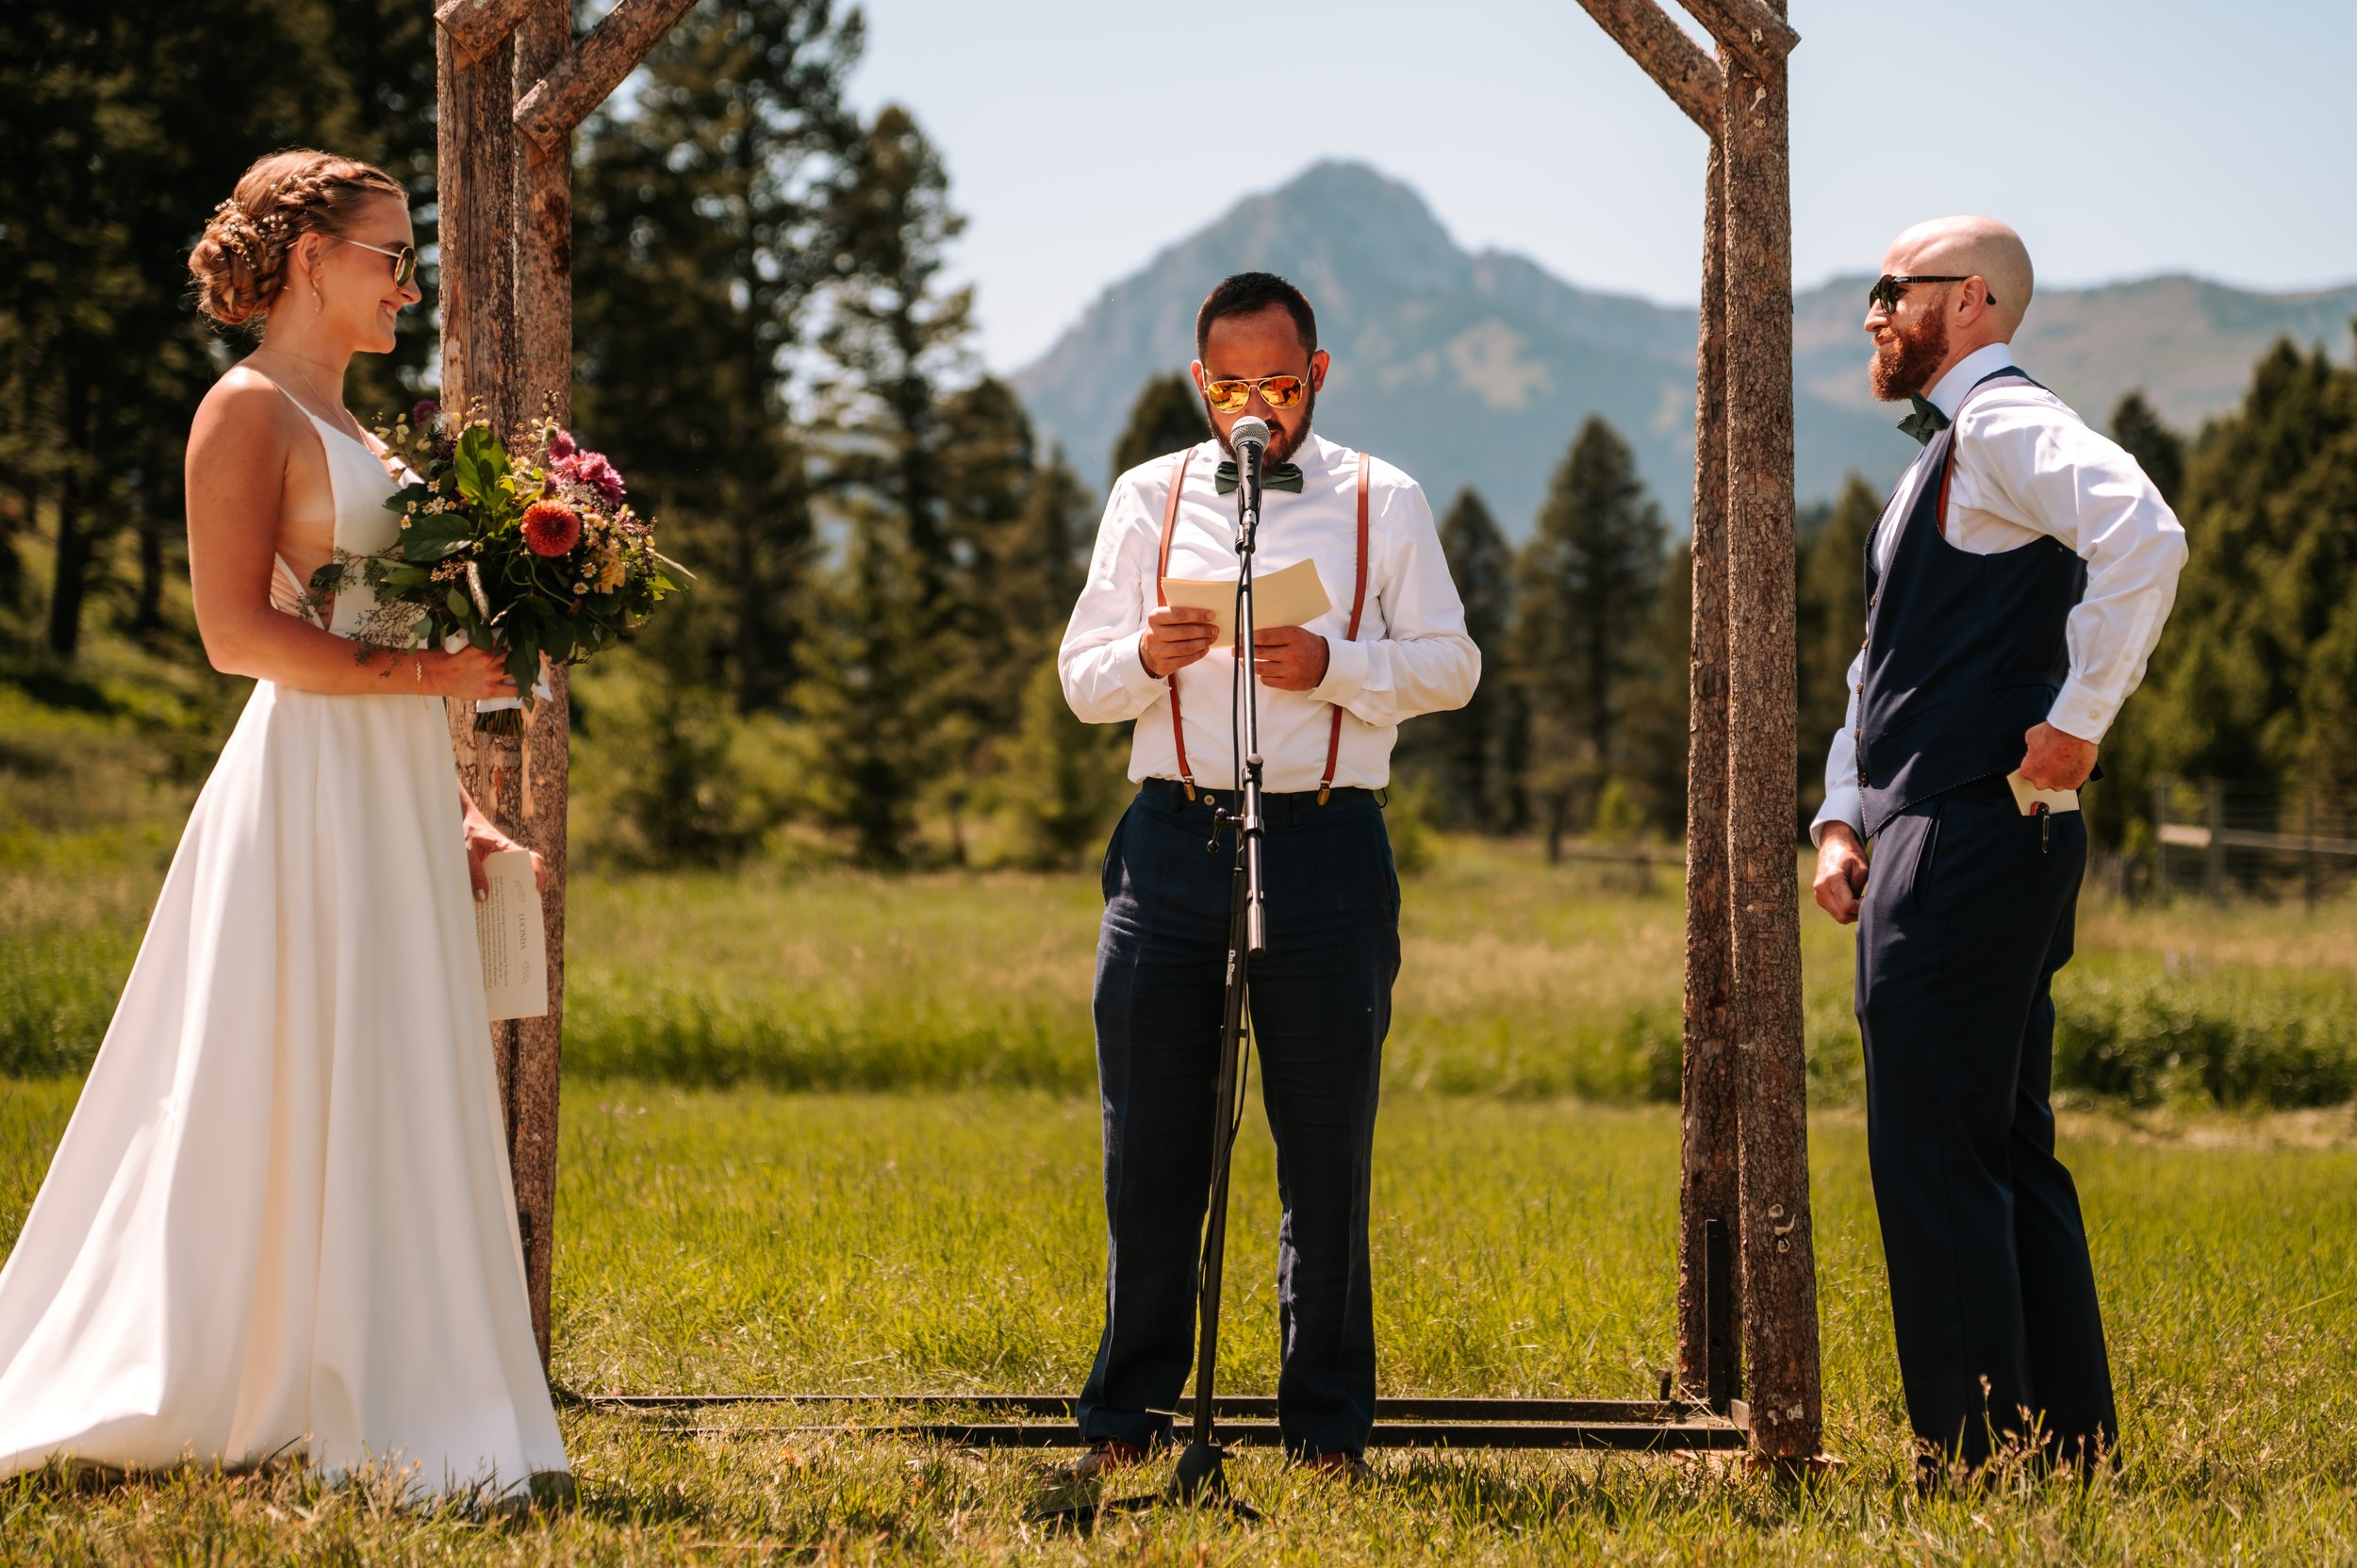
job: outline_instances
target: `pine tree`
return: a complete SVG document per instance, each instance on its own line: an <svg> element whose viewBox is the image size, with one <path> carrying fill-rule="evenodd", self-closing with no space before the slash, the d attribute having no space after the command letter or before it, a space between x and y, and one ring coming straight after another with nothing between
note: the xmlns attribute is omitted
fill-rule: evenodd
<svg viewBox="0 0 2357 1568"><path fill-rule="evenodd" d="M2134 457L2165 499L2174 507L2182 489L2184 475L2185 445L2184 438L2165 424L2139 390L2124 394L2114 409L2110 421L2113 438Z"/></svg>
<svg viewBox="0 0 2357 1568"><path fill-rule="evenodd" d="M1129 733L1126 726L1084 724L1073 715L1063 697L1052 652L1032 662L1023 694L1018 729L1000 746L987 796L1003 835L1002 859L1041 870L1071 865L1091 846L1098 844L1129 791L1125 770Z"/></svg>
<svg viewBox="0 0 2357 1568"><path fill-rule="evenodd" d="M1505 831L1517 816L1509 728L1516 694L1510 681L1504 679L1514 593L1513 554L1478 493L1469 487L1459 492L1441 522L1440 538L1452 579L1464 604L1468 633L1482 652L1487 675L1464 708L1423 717L1402 731L1396 755L1396 772L1429 780L1437 817L1448 827L1484 832Z"/></svg>
<svg viewBox="0 0 2357 1568"><path fill-rule="evenodd" d="M724 0L693 8L649 58L637 89L590 122L576 186L576 421L628 474L641 503L665 518L670 548L698 571L697 618L705 647L695 661L722 670L739 713L783 706L792 688L803 576L816 550L807 456L787 406L811 301L837 256L836 211L859 131L842 88L865 43L861 14L822 0Z"/></svg>
<svg viewBox="0 0 2357 1568"><path fill-rule="evenodd" d="M1692 570L1690 544L1683 540L1670 551L1640 645L1640 666L1630 681L1624 725L1623 770L1631 801L1643 822L1658 834L1683 839L1686 828L1689 728Z"/></svg>
<svg viewBox="0 0 2357 1568"><path fill-rule="evenodd" d="M947 173L937 152L908 109L888 104L861 137L832 214L838 240L828 322L818 342L833 368L822 385L825 415L833 437L832 483L840 491L859 493L872 517L899 531L915 581L922 625L929 635L950 617L951 528L947 517L942 388L963 378L971 361L972 291L941 288L946 248L963 231L964 220L948 203Z"/></svg>
<svg viewBox="0 0 2357 1568"><path fill-rule="evenodd" d="M1511 668L1531 715L1526 787L1543 808L1549 856L1558 855L1563 835L1590 813L1605 783L1624 762L1621 732L1628 679L1642 667L1643 634L1660 587L1666 530L1656 506L1646 497L1628 445L1599 417L1589 418L1555 474L1533 536L1518 560Z"/></svg>
<svg viewBox="0 0 2357 1568"><path fill-rule="evenodd" d="M2261 359L2241 408L2210 423L2187 459L2179 508L2191 547L2173 612L2154 652L2144 695L2133 698L2104 743L2107 792L2118 792L2123 815L2141 816L2154 778L2165 776L2269 785L2291 815L2314 789L2330 804L2357 789L2357 723L2352 720L2348 681L2357 674L2357 630L2350 607L2357 600L2357 373L2284 341Z"/></svg>
<svg viewBox="0 0 2357 1568"><path fill-rule="evenodd" d="M1199 443L1212 434L1202 400L1190 376L1180 371L1152 377L1142 387L1126 425L1113 451L1110 472L1114 478L1144 463Z"/></svg>
<svg viewBox="0 0 2357 1568"><path fill-rule="evenodd" d="M1020 494L1004 492L1029 462L1030 432L1012 398L987 382L962 398L944 393L970 369L971 291L943 289L944 248L961 229L939 157L907 110L887 105L860 137L829 214L833 249L816 401L827 440L826 503L847 524L848 543L825 587L829 624L816 636L802 702L829 754L844 765L827 815L852 833L862 860L890 866L913 859L918 805L929 791L949 815L953 852L963 852L962 817L985 725L975 693L988 685L963 675L989 662L961 645L959 632L974 630L968 586L981 569L978 541L1020 511ZM959 474L1001 493L964 495Z"/></svg>
<svg viewBox="0 0 2357 1568"><path fill-rule="evenodd" d="M1798 690L1798 801L1803 824L1812 819L1824 800L1824 762L1833 737L1845 719L1850 693L1848 671L1864 639L1864 566L1867 542L1881 513L1881 503L1863 479L1852 473L1822 524L1803 538L1796 566L1796 638Z"/></svg>
<svg viewBox="0 0 2357 1568"><path fill-rule="evenodd" d="M73 658L91 602L122 602L132 624L156 631L181 507L178 488L188 416L215 374L212 335L190 305L184 258L211 208L260 150L307 142L374 156L392 144L374 78L355 79L328 41L338 30L324 0L239 0L210 8L95 8L55 0L14 0L0 37L0 485L15 494L0 523L0 583L5 583L37 512L54 521L51 594L41 634L54 655ZM136 580L119 593L115 542L130 527L140 533ZM431 34L396 25L387 35L390 60Z"/></svg>

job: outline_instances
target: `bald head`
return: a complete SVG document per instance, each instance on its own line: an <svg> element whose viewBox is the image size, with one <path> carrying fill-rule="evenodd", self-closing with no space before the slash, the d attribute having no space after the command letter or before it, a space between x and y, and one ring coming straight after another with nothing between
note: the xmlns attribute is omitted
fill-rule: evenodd
<svg viewBox="0 0 2357 1568"><path fill-rule="evenodd" d="M2023 320L2034 290L2034 270L2025 245L2012 227L1986 216L1961 216L1937 219L1917 224L1903 232L1891 244L1884 257L1883 271L1897 275L1980 277L1985 282L1996 330L1992 340L2008 340Z"/></svg>

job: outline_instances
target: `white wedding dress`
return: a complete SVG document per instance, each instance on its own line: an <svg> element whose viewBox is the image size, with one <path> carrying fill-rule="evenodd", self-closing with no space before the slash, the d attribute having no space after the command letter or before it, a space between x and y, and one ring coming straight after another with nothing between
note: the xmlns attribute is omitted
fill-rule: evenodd
<svg viewBox="0 0 2357 1568"><path fill-rule="evenodd" d="M405 1473L419 1494L508 1490L568 1465L534 1341L487 1025L453 758L440 698L416 695L321 696L259 683L197 801L119 1005L54 1162L0 1275L0 1477L41 1466L54 1455L136 1472L191 1463L239 1468L290 1455L333 1477L370 1462ZM396 537L387 474L371 449L315 417L335 498L335 543L351 552L380 551ZM370 605L369 589L354 586L336 601L330 629L348 635ZM272 603L303 614L282 559Z"/></svg>

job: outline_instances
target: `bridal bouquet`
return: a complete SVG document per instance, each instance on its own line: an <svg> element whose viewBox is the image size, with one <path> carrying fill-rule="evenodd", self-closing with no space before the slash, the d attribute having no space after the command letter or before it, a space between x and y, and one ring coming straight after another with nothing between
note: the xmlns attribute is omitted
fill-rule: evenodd
<svg viewBox="0 0 2357 1568"><path fill-rule="evenodd" d="M420 478L392 494L386 506L401 514L399 542L382 553L338 556L311 579L313 598L324 598L354 573L373 589L378 604L362 628L363 645L500 648L521 699L478 703L476 729L513 735L522 727L521 706L533 701L543 656L561 665L580 662L644 622L655 603L679 587L670 574L693 576L654 549L655 523L631 508L622 478L603 454L584 449L551 419L532 422L509 446L484 419L453 421L432 402L423 402L378 436Z"/></svg>

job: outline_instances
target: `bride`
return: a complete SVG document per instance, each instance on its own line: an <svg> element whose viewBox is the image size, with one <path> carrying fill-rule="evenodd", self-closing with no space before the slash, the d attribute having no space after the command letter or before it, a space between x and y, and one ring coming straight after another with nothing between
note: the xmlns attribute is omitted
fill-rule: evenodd
<svg viewBox="0 0 2357 1568"><path fill-rule="evenodd" d="M197 411L186 457L190 566L199 630L214 668L258 683L196 804L89 1082L0 1277L0 1478L59 1459L132 1473L191 1463L240 1468L294 1456L332 1477L370 1464L389 1468L418 1493L510 1494L568 1467L531 1326L469 892L487 853L513 847L461 792L442 701L514 694L493 652L366 650L352 637L371 608L362 586L321 604L304 587L334 551L378 552L393 541L395 472L340 400L348 360L394 347L396 314L420 298L404 190L381 170L318 152L293 150L257 161L216 211L190 259L200 308L223 324L264 322L259 348L215 385Z"/></svg>

